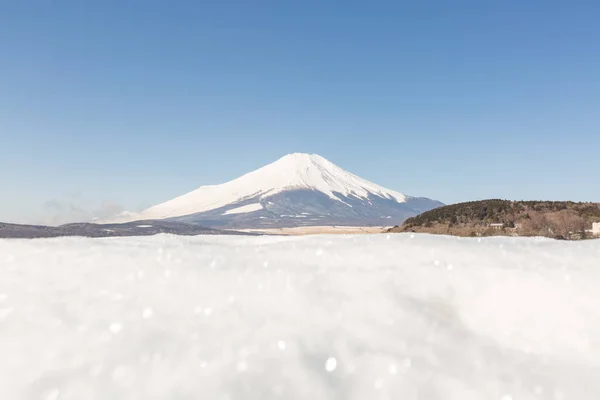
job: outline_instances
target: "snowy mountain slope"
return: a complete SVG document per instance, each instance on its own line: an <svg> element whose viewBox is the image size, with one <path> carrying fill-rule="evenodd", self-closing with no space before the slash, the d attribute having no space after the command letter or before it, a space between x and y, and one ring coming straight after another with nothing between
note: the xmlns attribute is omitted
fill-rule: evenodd
<svg viewBox="0 0 600 400"><path fill-rule="evenodd" d="M330 226L334 225L349 226L391 226L412 216L417 215L441 204L432 200L421 198L407 198L407 202L401 203L394 200L371 195L364 199L337 194L338 199L334 200L320 191L305 189L283 191L261 199L257 196L214 210L173 218L174 221L199 223L203 225L218 228L277 228L303 226ZM247 209L254 208L258 201L261 208L254 211L241 212Z"/></svg>
<svg viewBox="0 0 600 400"><path fill-rule="evenodd" d="M319 155L296 153L285 156L270 164L227 183L202 187L169 201L149 208L136 216L127 214L126 219L173 219L190 222L199 222L211 226L251 228L257 226L287 226L325 224L338 224L343 225L356 224L381 225L396 224L409 217L443 204L427 199L411 197L383 187L347 172ZM386 218L393 221L385 222Z"/></svg>
<svg viewBox="0 0 600 400"><path fill-rule="evenodd" d="M285 156L277 161L232 181L221 185L205 186L167 202L152 207L143 212L148 216L152 215L155 218L166 218L180 216L212 210L252 197L264 198L288 190L308 189L318 191L325 194L333 200L342 201L336 194L340 194L345 196L352 195L365 199L370 194L402 202L406 202L406 197L402 194L386 189L347 172L320 156L297 153Z"/></svg>

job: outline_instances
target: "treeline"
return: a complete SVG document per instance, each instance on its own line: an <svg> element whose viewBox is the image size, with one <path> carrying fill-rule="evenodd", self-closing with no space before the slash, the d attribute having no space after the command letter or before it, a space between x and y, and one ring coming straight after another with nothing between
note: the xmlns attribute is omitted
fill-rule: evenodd
<svg viewBox="0 0 600 400"><path fill-rule="evenodd" d="M519 206L510 201L495 199L490 200L476 201L450 205L431 210L414 217L408 219L404 222L404 226L408 227L417 226L423 226L433 223L445 223L449 224L458 223L469 223L475 221L489 223L495 223L506 222L509 217L513 215Z"/></svg>
<svg viewBox="0 0 600 400"><path fill-rule="evenodd" d="M520 235L540 235L561 238L569 238L580 234L585 238L585 231L591 228L591 223L600 221L600 203L581 203L566 201L513 201L497 199L486 200L461 203L442 207L426 212L406 220L402 226L394 229L396 231L428 231L438 233L463 233L467 235L479 234L490 235L499 233L498 231L489 229L494 224L502 224L502 231L518 229Z"/></svg>

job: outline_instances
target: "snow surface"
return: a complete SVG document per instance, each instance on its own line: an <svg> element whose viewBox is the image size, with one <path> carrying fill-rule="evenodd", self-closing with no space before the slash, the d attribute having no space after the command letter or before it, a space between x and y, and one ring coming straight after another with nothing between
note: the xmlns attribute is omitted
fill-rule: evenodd
<svg viewBox="0 0 600 400"><path fill-rule="evenodd" d="M596 400L600 398L600 261L600 241L560 242L543 239L468 239L402 234L398 235L273 237L159 236L97 239L75 238L0 241L0 399L86 400L91 399L379 399L502 400L557 399Z"/></svg>
<svg viewBox="0 0 600 400"><path fill-rule="evenodd" d="M253 212L256 211L264 209L260 203L254 203L252 204L246 205L244 206L229 210L222 215L225 215L236 214Z"/></svg>
<svg viewBox="0 0 600 400"><path fill-rule="evenodd" d="M306 189L320 191L336 201L344 202L334 194L339 193L345 196L351 195L365 199L370 195L398 201L402 203L407 201L407 196L397 192L387 189L347 172L319 155L313 154L294 153L283 157L277 161L227 183L219 185L203 186L193 191L161 204L153 206L139 214L128 212L122 214L116 219L122 222L140 219L160 219L188 215L212 210L260 195L261 199L287 190Z"/></svg>

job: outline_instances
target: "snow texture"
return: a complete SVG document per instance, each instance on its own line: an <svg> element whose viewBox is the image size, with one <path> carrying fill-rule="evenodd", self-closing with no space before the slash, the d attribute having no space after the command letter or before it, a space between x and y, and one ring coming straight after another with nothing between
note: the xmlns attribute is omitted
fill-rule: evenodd
<svg viewBox="0 0 600 400"><path fill-rule="evenodd" d="M194 214L216 209L254 197L264 198L288 190L308 189L323 193L333 200L344 202L336 195L347 196L352 196L365 199L372 195L402 203L406 201L407 196L397 192L387 189L347 172L319 155L313 154L295 153L285 156L270 164L227 183L219 185L203 186L193 191L161 204L152 207L139 214L133 214L129 212L120 216L121 220L144 219L162 219Z"/></svg>
<svg viewBox="0 0 600 400"><path fill-rule="evenodd" d="M559 399L596 400L600 398L600 290L600 241L563 242L518 238L464 239L437 236L400 234L360 236L250 237L209 236L181 237L167 235L103 239L71 238L0 241L0 399L84 400L93 399L354 399L502 400Z"/></svg>
<svg viewBox="0 0 600 400"><path fill-rule="evenodd" d="M255 203L251 204L240 207L226 211L223 215L239 214L257 211L263 209L263 206L259 203Z"/></svg>

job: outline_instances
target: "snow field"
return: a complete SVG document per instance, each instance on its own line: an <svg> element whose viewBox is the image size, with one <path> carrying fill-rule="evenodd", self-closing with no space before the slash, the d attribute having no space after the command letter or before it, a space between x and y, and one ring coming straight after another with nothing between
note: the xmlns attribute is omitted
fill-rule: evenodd
<svg viewBox="0 0 600 400"><path fill-rule="evenodd" d="M514 400L531 399L600 399L600 241L569 242L516 238L464 239L438 236L401 234L397 235L351 235L290 237L168 236L93 239L0 240L0 399L400 399Z"/></svg>

